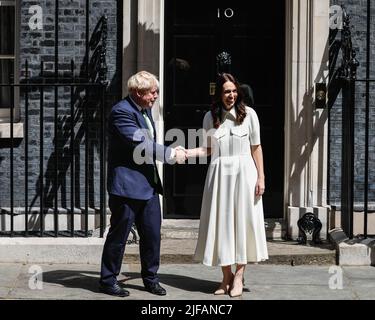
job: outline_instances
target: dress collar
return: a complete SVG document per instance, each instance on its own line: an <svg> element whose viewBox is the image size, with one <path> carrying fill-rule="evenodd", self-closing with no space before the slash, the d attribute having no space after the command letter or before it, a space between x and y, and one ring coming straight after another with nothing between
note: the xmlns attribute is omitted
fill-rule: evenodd
<svg viewBox="0 0 375 320"><path fill-rule="evenodd" d="M227 118L228 117L230 117L235 120L237 117L236 110L234 106L228 111L226 109L222 108L223 114L223 120Z"/></svg>

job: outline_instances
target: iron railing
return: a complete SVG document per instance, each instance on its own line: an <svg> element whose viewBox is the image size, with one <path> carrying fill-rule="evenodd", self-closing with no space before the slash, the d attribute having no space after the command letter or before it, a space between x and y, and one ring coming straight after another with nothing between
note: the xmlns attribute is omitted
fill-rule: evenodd
<svg viewBox="0 0 375 320"><path fill-rule="evenodd" d="M76 66L72 59L70 74L60 74L58 56L58 32L55 33L55 68L53 74L48 74L42 61L40 65L40 75L33 78L29 76L29 63L25 60L25 78L18 83L2 83L0 87L10 87L13 94L18 87L23 103L24 136L21 142L14 134L15 119L13 105L10 114L9 161L9 207L2 207L0 213L1 221L0 236L72 236L90 236L89 217L91 213L94 218L93 229L96 225L96 215L100 215L99 230L102 238L106 225L106 193L105 189L106 149L106 70L106 59L107 19L104 15L98 23L90 40L89 37L89 13L87 0L86 25L86 54L79 76L75 76ZM31 114L35 117L37 110L39 123L38 137L39 155L35 155L35 150L30 150L30 138L36 136L36 123L30 123ZM36 172L30 172L30 158L39 156L39 175L35 190L30 185L31 176L35 176ZM24 171L24 190L15 189L15 162L17 166L17 172ZM46 92L53 97L53 116L46 114L47 106L45 99ZM45 161L47 154L44 146L48 143L52 143L53 147L47 163ZM53 122L53 136L47 137L45 126ZM83 176L81 170L81 147L84 143L84 165ZM24 199L23 209L15 205L15 200L20 203L20 193ZM53 227L46 225L45 220L53 214ZM58 30L58 1L56 1L56 30ZM18 158L22 152L24 169L20 168L20 162ZM24 228L19 228L19 216L24 219ZM64 212L67 222L58 221ZM80 227L76 228L77 214L81 221ZM84 200L81 202L82 186L84 190ZM67 192L66 180L71 182ZM35 104L38 99L39 108L35 108ZM99 175L95 170L99 163ZM17 218L18 225L14 226Z"/></svg>
<svg viewBox="0 0 375 320"><path fill-rule="evenodd" d="M342 229L351 240L354 236L354 210L355 212L354 202L355 196L359 197L355 188L356 183L354 174L355 170L355 143L356 123L355 119L356 111L356 88L359 83L366 83L365 94L365 112L364 123L359 124L364 127L365 134L364 143L364 175L363 198L363 207L356 210L363 211L363 234L358 234L355 236L367 238L368 234L369 194L369 152L370 104L370 83L374 83L375 79L370 79L371 51L370 31L371 23L371 1L367 0L367 26L366 49L366 59L363 63L366 67L366 75L364 79L357 79L357 68L360 65L356 57L356 51L353 47L351 28L351 18L347 13L345 7L342 7L343 15L343 27L341 33L341 39L338 46L334 47L331 42L331 51L330 55L331 65L335 66L339 51L342 56L341 66L334 71L331 69L330 91L331 100L330 107L335 102L338 92L332 84L336 83L336 87L342 90L342 149L341 156L342 160L341 183L341 219Z"/></svg>

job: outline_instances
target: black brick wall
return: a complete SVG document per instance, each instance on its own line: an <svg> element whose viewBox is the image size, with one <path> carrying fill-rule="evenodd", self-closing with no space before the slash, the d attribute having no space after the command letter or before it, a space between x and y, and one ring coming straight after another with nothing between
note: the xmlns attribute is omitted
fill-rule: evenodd
<svg viewBox="0 0 375 320"><path fill-rule="evenodd" d="M40 63L44 60L44 71L46 76L53 74L55 67L55 1L42 0L38 1L22 0L21 4L20 49L20 60L21 78L25 76L25 60L29 62L29 76L31 80L40 76ZM97 115L98 111L98 98L96 89L87 91L82 88L75 88L76 114L75 118L76 186L76 207L84 207L84 162L86 137L83 130L85 121L82 115L82 105L86 100L89 116L88 124L89 128L90 182L90 204L98 206L99 197L99 162L98 147L100 134ZM76 63L75 76L82 76L85 72L87 54L86 49L86 0L59 0L59 39L58 43L59 57L59 76L70 75L71 59ZM107 61L109 85L107 89L106 109L109 109L111 105L121 97L121 38L122 18L121 1L111 0L95 0L90 2L90 12L89 16L90 38L101 16L105 14L108 18ZM59 169L59 206L69 207L70 176L69 137L71 124L70 113L70 87L64 87L58 90L58 123L59 133L57 139L58 143ZM38 185L40 178L39 162L40 140L39 132L40 98L39 90L35 90L29 93L29 130L27 137L29 144L29 177L29 205L39 206ZM44 95L44 168L43 172L45 187L45 196L48 197L47 206L53 201L53 193L54 151L55 138L54 133L54 89L46 89ZM14 150L14 191L14 206L24 206L25 182L24 148L26 143L23 138ZM9 148L2 145L0 149L0 207L10 207L10 173ZM28 23L31 16L28 9L33 5L40 5L43 10L43 30L30 30ZM25 100L22 91L21 96L20 113L21 121L24 122ZM92 59L92 51L89 58Z"/></svg>
<svg viewBox="0 0 375 320"><path fill-rule="evenodd" d="M357 82L356 86L355 125L355 162L354 175L355 183L354 187L355 193L355 209L362 210L363 206L364 192L364 169L365 147L365 129L366 86L364 82ZM342 157L341 153L342 121L342 98L340 92L330 112L330 162L329 166L330 182L330 186L329 195L331 204L340 206L341 192L341 163ZM344 5L348 13L351 17L353 46L356 50L359 63L358 74L357 79L366 79L366 48L367 26L367 1L351 0L331 0L331 5ZM370 84L370 130L369 134L370 138L369 147L370 160L369 165L369 201L370 209L375 209L375 168L374 164L375 156L375 83ZM374 49L375 43L375 4L372 2L371 25L371 42L370 67L371 73L370 78L375 79L375 53ZM340 39L341 36L338 32L336 39ZM336 63L340 65L340 57Z"/></svg>

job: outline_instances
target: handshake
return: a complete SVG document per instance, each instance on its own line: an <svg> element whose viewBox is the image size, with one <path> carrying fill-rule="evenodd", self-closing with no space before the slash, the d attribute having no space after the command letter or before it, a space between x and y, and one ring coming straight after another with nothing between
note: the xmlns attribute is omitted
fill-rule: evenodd
<svg viewBox="0 0 375 320"><path fill-rule="evenodd" d="M183 163L187 160L188 156L188 150L181 146L177 146L174 150L175 151L174 158L178 164L182 164Z"/></svg>

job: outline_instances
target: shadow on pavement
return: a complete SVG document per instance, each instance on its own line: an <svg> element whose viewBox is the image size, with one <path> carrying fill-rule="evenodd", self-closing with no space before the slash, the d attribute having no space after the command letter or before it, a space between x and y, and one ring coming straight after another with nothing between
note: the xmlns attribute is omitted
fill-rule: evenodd
<svg viewBox="0 0 375 320"><path fill-rule="evenodd" d="M88 271L70 270L56 270L43 273L43 282L48 283L59 284L66 287L73 288L88 290L99 294L99 272Z"/></svg>
<svg viewBox="0 0 375 320"><path fill-rule="evenodd" d="M43 272L43 282L62 285L64 287L81 289L90 291L95 293L99 293L99 272L74 270L54 270L54 271ZM197 292L208 294L212 294L220 284L220 282L194 278L193 277L170 274L162 274L159 275L161 285L165 284L166 285L182 291ZM136 272L122 272L118 278L118 282L128 288L141 291L145 291L141 278L140 273ZM135 279L140 279L141 284L130 283L128 282ZM249 291L245 284L244 292Z"/></svg>
<svg viewBox="0 0 375 320"><path fill-rule="evenodd" d="M159 278L161 285L165 284L166 285L182 291L197 292L208 294L212 294L216 290L220 284L220 281L212 281L203 279L199 279L187 276L176 275L172 274L167 274L159 273ZM128 278L118 282L125 282L132 279L140 278L140 273L127 273L125 273L122 274ZM127 284L126 287L129 288L139 289L144 291L145 288L130 284ZM250 292L250 290L244 286L244 292Z"/></svg>

